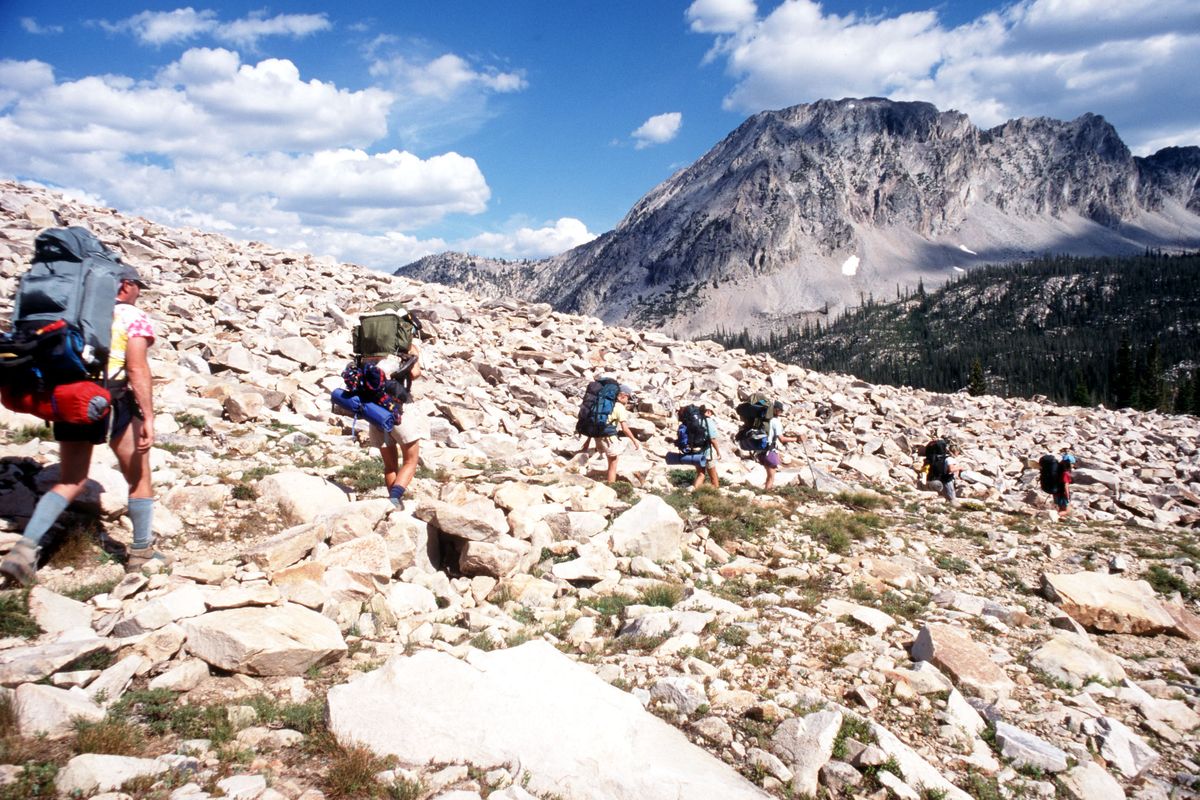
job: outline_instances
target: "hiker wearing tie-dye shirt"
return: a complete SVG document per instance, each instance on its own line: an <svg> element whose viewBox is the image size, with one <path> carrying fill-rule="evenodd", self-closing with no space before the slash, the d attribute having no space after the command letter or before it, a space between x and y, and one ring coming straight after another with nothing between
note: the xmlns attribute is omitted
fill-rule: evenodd
<svg viewBox="0 0 1200 800"><path fill-rule="evenodd" d="M54 423L53 432L60 449L60 481L41 497L24 531L23 536L0 565L0 575L26 586L35 581L41 542L62 513L83 490L88 478L93 446L108 441L129 488L128 514L133 526L133 543L127 550L126 571L134 571L153 562L165 567L172 559L154 549L152 522L154 504L149 452L154 442L154 413L148 351L155 338L154 327L148 316L134 305L147 284L132 266L125 265L120 275L121 282L114 309L107 386L112 395L111 410L105 419L89 424Z"/></svg>

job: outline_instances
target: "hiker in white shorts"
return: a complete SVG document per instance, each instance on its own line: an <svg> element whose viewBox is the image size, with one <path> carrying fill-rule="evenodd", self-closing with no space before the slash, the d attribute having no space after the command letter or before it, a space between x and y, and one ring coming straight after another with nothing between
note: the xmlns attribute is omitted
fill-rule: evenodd
<svg viewBox="0 0 1200 800"><path fill-rule="evenodd" d="M406 402L399 422L388 435L374 425L368 425L370 446L378 448L384 464L385 480L391 502L403 510L403 497L418 467L420 441L430 438L431 428L428 416L411 401ZM413 381L421 376L421 370L418 345L413 341L407 354L416 359L407 373ZM379 361L377 365L383 374L390 375L400 367L399 359L389 356Z"/></svg>

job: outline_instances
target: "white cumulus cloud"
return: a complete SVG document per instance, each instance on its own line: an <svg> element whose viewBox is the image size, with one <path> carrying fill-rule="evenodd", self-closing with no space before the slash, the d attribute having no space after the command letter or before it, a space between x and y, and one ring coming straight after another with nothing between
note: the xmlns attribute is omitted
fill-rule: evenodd
<svg viewBox="0 0 1200 800"><path fill-rule="evenodd" d="M678 112L670 112L652 116L631 134L635 141L635 149L640 149L653 145L668 142L676 137L682 125L682 114Z"/></svg>
<svg viewBox="0 0 1200 800"><path fill-rule="evenodd" d="M597 236L590 232L581 220L565 217L536 229L524 226L509 232L488 232L455 243L451 249L492 257L507 258L542 258L558 254L592 240Z"/></svg>
<svg viewBox="0 0 1200 800"><path fill-rule="evenodd" d="M466 90L481 90L504 93L522 90L528 85L520 71L504 72L494 67L477 68L459 55L448 53L427 60L420 60L400 55L375 61L371 67L371 75L389 79L397 93L447 100Z"/></svg>
<svg viewBox="0 0 1200 800"><path fill-rule="evenodd" d="M244 18L222 22L215 11L207 9L198 10L189 7L166 11L145 11L114 23L104 21L100 24L111 32L128 32L143 44L155 46L184 42L207 34L218 40L252 49L256 48L260 39L270 36L300 38L332 28L326 14L280 14L269 18L263 12L255 12Z"/></svg>
<svg viewBox="0 0 1200 800"><path fill-rule="evenodd" d="M754 21L757 13L757 8L754 0L694 0L687 10L685 15L690 24L691 30L702 33L733 33L743 26Z"/></svg>
<svg viewBox="0 0 1200 800"><path fill-rule="evenodd" d="M101 22L102 26L113 32L129 32L142 43L155 46L186 41L214 30L218 24L216 12L209 10L198 11L189 7L165 12L145 11L115 23Z"/></svg>
<svg viewBox="0 0 1200 800"><path fill-rule="evenodd" d="M61 25L41 25L35 18L29 17L23 17L19 20L23 30L30 34L39 35L49 35L62 33L64 29Z"/></svg>
<svg viewBox="0 0 1200 800"><path fill-rule="evenodd" d="M932 2L929 9L877 15L834 14L813 0L785 0L763 16L720 15L733 1L697 0L687 12L693 30L716 35L709 58L723 59L736 84L725 99L725 107L750 113L828 97L879 96L926 101L967 112L978 125L991 126L1013 117L1043 115L1069 119L1089 111L1107 117L1136 152L1164 142L1195 144L1182 138L1196 129L1195 109L1200 106L1200 86L1194 79L1194 65L1200 62L1200 6L1191 0L1129 0L1120 4L1099 0L1022 0L956 26L946 26Z"/></svg>
<svg viewBox="0 0 1200 800"><path fill-rule="evenodd" d="M279 58L244 64L231 50L196 48L188 51L148 82L114 74L57 81L52 67L39 61L0 60L0 176L39 181L104 199L105 203L170 224L195 224L236 237L294 246L306 241L312 249L374 266L395 266L446 247L442 239L419 239L410 232L453 215L485 212L492 193L475 159L452 151L422 156L398 148L369 150L388 135L387 119L394 97L382 89L346 90L326 81L306 80L294 63ZM378 254L396 254L396 260L378 261Z"/></svg>

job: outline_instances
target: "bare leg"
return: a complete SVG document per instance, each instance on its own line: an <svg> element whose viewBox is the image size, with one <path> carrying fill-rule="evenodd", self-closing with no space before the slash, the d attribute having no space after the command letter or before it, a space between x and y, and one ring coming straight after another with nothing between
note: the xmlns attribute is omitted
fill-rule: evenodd
<svg viewBox="0 0 1200 800"><path fill-rule="evenodd" d="M418 439L400 446L400 452L402 463L392 485L407 487L415 475L419 462L419 456L420 440ZM393 446L393 459L395 459L395 450Z"/></svg>
<svg viewBox="0 0 1200 800"><path fill-rule="evenodd" d="M397 448L394 442L389 440L384 442L379 448L381 457L384 465L385 481L385 486L389 489L396 484L399 472L399 460Z"/></svg>

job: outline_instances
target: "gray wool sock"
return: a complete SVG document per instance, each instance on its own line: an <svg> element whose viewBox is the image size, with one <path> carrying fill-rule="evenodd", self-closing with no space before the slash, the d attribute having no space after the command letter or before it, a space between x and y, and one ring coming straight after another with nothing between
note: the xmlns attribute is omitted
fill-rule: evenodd
<svg viewBox="0 0 1200 800"><path fill-rule="evenodd" d="M140 549L148 547L153 543L152 523L154 498L131 498L128 502L128 515L132 523L133 531L133 547Z"/></svg>
<svg viewBox="0 0 1200 800"><path fill-rule="evenodd" d="M37 548L47 532L51 529L61 514L69 506L69 501L54 491L49 491L41 497L23 533L23 540L33 547Z"/></svg>

